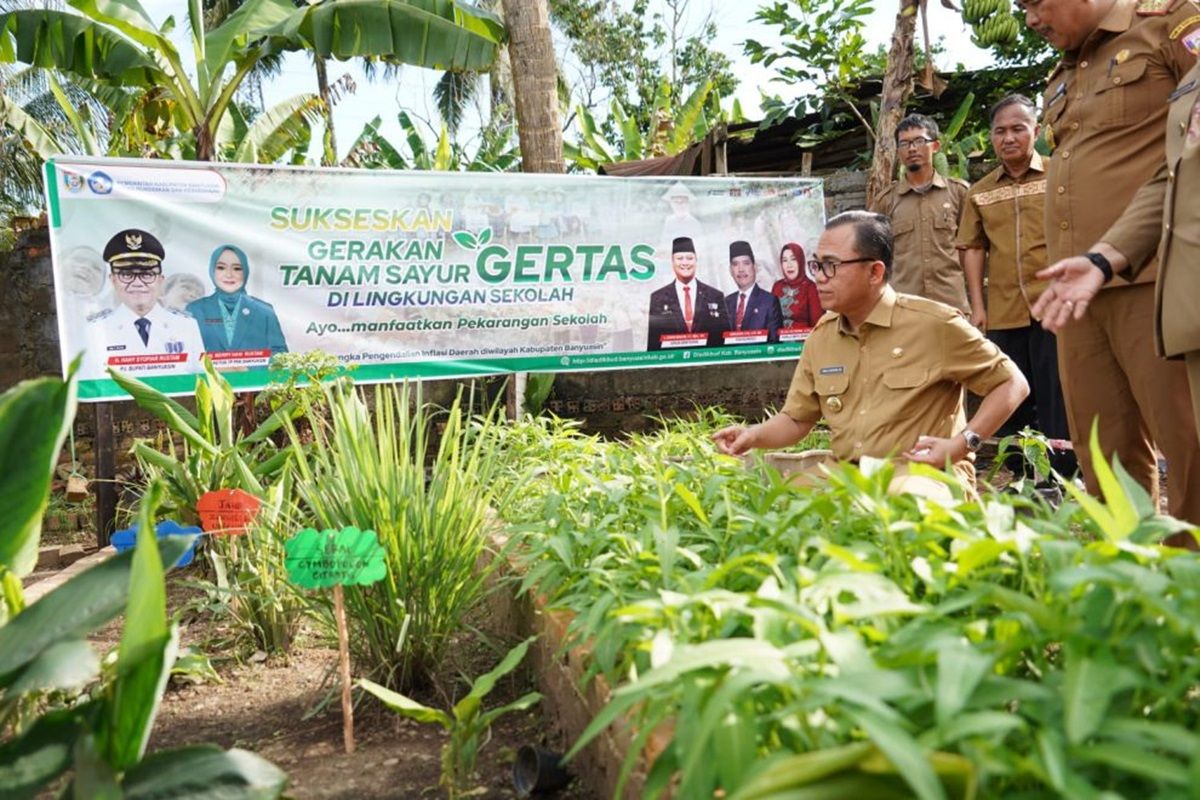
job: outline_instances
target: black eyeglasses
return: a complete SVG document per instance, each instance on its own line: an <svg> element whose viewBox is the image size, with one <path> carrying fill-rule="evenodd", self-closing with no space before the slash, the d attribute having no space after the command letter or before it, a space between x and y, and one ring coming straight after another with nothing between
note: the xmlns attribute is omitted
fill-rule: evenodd
<svg viewBox="0 0 1200 800"><path fill-rule="evenodd" d="M126 286L132 285L136 280L144 285L150 285L154 280L162 275L162 271L161 267L151 267L153 268L131 270L127 269L113 269L112 273L120 283Z"/></svg>
<svg viewBox="0 0 1200 800"><path fill-rule="evenodd" d="M897 144L897 149L902 150L918 148L927 145L931 144L936 140L924 137L918 137L908 140L900 140Z"/></svg>
<svg viewBox="0 0 1200 800"><path fill-rule="evenodd" d="M862 258L841 260L831 258L822 260L811 260L807 261L807 266L810 274L815 276L818 271L827 279L833 279L837 271L843 264L854 263L874 262L877 259L869 258Z"/></svg>

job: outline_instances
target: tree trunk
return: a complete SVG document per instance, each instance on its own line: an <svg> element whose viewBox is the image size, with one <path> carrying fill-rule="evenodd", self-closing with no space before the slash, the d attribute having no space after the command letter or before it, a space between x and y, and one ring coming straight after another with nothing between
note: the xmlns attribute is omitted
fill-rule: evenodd
<svg viewBox="0 0 1200 800"><path fill-rule="evenodd" d="M325 57L314 54L314 62L318 85L318 92L323 104L323 112L325 119L322 162L322 166L334 166L337 162L337 149L332 108L332 99L327 74Z"/></svg>
<svg viewBox="0 0 1200 800"><path fill-rule="evenodd" d="M918 9L918 0L901 0L885 71L880 107L876 130L874 155L866 189L868 205L886 188L893 178L896 158L895 139L898 123L903 118L907 99L912 95L914 66L914 38Z"/></svg>
<svg viewBox="0 0 1200 800"><path fill-rule="evenodd" d="M557 65L553 46L547 0L503 0L504 15L509 36L509 53L512 72L518 133L522 158L522 168L524 172L565 173L560 116L557 94Z"/></svg>

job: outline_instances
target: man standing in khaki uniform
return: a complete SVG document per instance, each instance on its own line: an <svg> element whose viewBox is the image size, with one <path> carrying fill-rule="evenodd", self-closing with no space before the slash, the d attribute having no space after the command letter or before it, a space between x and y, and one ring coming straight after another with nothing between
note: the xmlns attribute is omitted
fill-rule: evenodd
<svg viewBox="0 0 1200 800"><path fill-rule="evenodd" d="M1142 189L1099 246L1109 253L1111 266L1124 277L1135 278L1154 262L1149 256L1157 244L1159 270L1156 285L1154 328L1156 349L1161 357L1184 359L1189 379L1195 426L1200 433L1200 301L1200 185L1200 62L1185 77L1171 97L1166 132L1166 162L1155 178ZM1056 328L1085 313L1086 306L1106 281L1106 275L1086 257L1073 257L1060 262L1042 274L1055 278L1053 289L1039 305L1048 327ZM1200 18L1196 19L1194 29L1182 33L1180 39L1200 56ZM1129 249L1120 252L1106 242L1123 239Z"/></svg>
<svg viewBox="0 0 1200 800"><path fill-rule="evenodd" d="M1042 160L1034 148L1038 128L1034 103L1024 95L1014 94L1001 99L991 110L991 143L1001 165L972 186L965 201L957 241L965 268L973 322L1016 363L1032 385L1031 395L997 433L1002 436L1015 434L1027 425L1058 441L1070 439L1059 377L1055 336L1033 321L1029 309L1046 285L1035 274L1046 266L1044 226L1045 175ZM1061 444L1050 458L1054 469L1068 478L1078 469L1073 451ZM1023 460L1018 452L1010 466L1020 472ZM983 282L985 267L989 279L985 306Z"/></svg>
<svg viewBox="0 0 1200 800"><path fill-rule="evenodd" d="M1200 447L1192 417L1185 366L1155 358L1153 287L1158 263L1127 229L1113 224L1141 186L1150 180L1164 162L1164 136L1169 98L1182 76L1194 66L1195 58L1181 40L1200 23L1200 8L1189 0L1025 0L1026 23L1065 54L1050 76L1043 106L1047 140L1054 147L1047 173L1047 244L1050 263L1081 254L1108 275L1116 258L1134 262L1139 274L1131 281L1116 277L1105 291L1074 309L1080 320L1058 333L1059 363L1072 437L1090 492L1098 492L1087 446L1093 420L1098 417L1101 448L1107 459L1116 454L1129 473L1157 499L1157 470L1154 442L1168 459L1168 509L1173 516L1200 524ZM1053 301L1057 293L1048 288L1034 312Z"/></svg>
<svg viewBox="0 0 1200 800"><path fill-rule="evenodd" d="M819 241L815 261L809 262L826 312L814 328L801 355L783 411L752 427L729 426L713 436L721 452L737 455L754 448L781 448L799 442L823 416L830 424L832 453L837 459L857 462L862 456L887 457L945 467L949 462L967 490L973 490L973 454L983 439L992 435L1028 394L1028 385L1014 363L955 310L939 303L898 293L890 287L892 240L885 216L856 210L830 219ZM963 386L984 397L971 421L964 419Z"/></svg>
<svg viewBox="0 0 1200 800"><path fill-rule="evenodd" d="M902 119L897 128L897 149L906 171L902 180L892 182L871 204L870 210L890 218L895 244L895 270L892 284L897 291L941 302L969 314L962 267L954 244L962 205L969 184L956 178L946 178L936 172L933 166L933 155L940 149L939 130L935 121L923 115L913 114Z"/></svg>

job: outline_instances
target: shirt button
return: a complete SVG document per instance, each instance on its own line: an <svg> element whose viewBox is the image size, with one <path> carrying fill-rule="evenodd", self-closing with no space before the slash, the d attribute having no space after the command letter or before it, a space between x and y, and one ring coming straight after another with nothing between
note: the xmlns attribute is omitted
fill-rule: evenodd
<svg viewBox="0 0 1200 800"><path fill-rule="evenodd" d="M856 442L854 446L857 450L862 448L862 442L860 441L861 442Z"/></svg>
<svg viewBox="0 0 1200 800"><path fill-rule="evenodd" d="M1068 150L1064 150L1062 154L1062 157L1065 161L1065 159L1069 159L1070 155L1070 151Z"/></svg>
<svg viewBox="0 0 1200 800"><path fill-rule="evenodd" d="M1085 60L1079 63L1079 65L1081 69L1085 69L1089 66L1089 62Z"/></svg>
<svg viewBox="0 0 1200 800"><path fill-rule="evenodd" d="M1122 81L1122 77L1118 76L1113 79L1114 84L1120 84Z"/></svg>
<svg viewBox="0 0 1200 800"><path fill-rule="evenodd" d="M1168 177L1170 180L1174 180L1175 176L1175 174L1173 170L1169 170L1168 173Z"/></svg>
<svg viewBox="0 0 1200 800"><path fill-rule="evenodd" d="M1064 230L1068 230L1069 225L1067 221L1062 221L1060 224L1060 229Z"/></svg>
<svg viewBox="0 0 1200 800"><path fill-rule="evenodd" d="M1065 190L1065 186L1061 186L1057 187L1057 193L1061 195L1065 193L1066 189Z"/></svg>
<svg viewBox="0 0 1200 800"><path fill-rule="evenodd" d="M1079 123L1077 122L1073 122L1070 126L1072 130L1078 130L1079 128Z"/></svg>

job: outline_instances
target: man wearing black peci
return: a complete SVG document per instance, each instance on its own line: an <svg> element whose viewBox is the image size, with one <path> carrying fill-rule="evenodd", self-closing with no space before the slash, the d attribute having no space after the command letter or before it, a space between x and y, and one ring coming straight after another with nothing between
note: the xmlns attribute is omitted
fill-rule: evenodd
<svg viewBox="0 0 1200 800"><path fill-rule="evenodd" d="M723 294L719 290L696 279L697 261L695 246L691 237L678 237L673 240L671 259L675 280L651 294L649 310L647 350L653 351L668 347L690 347L721 346L724 332L731 328Z"/></svg>

